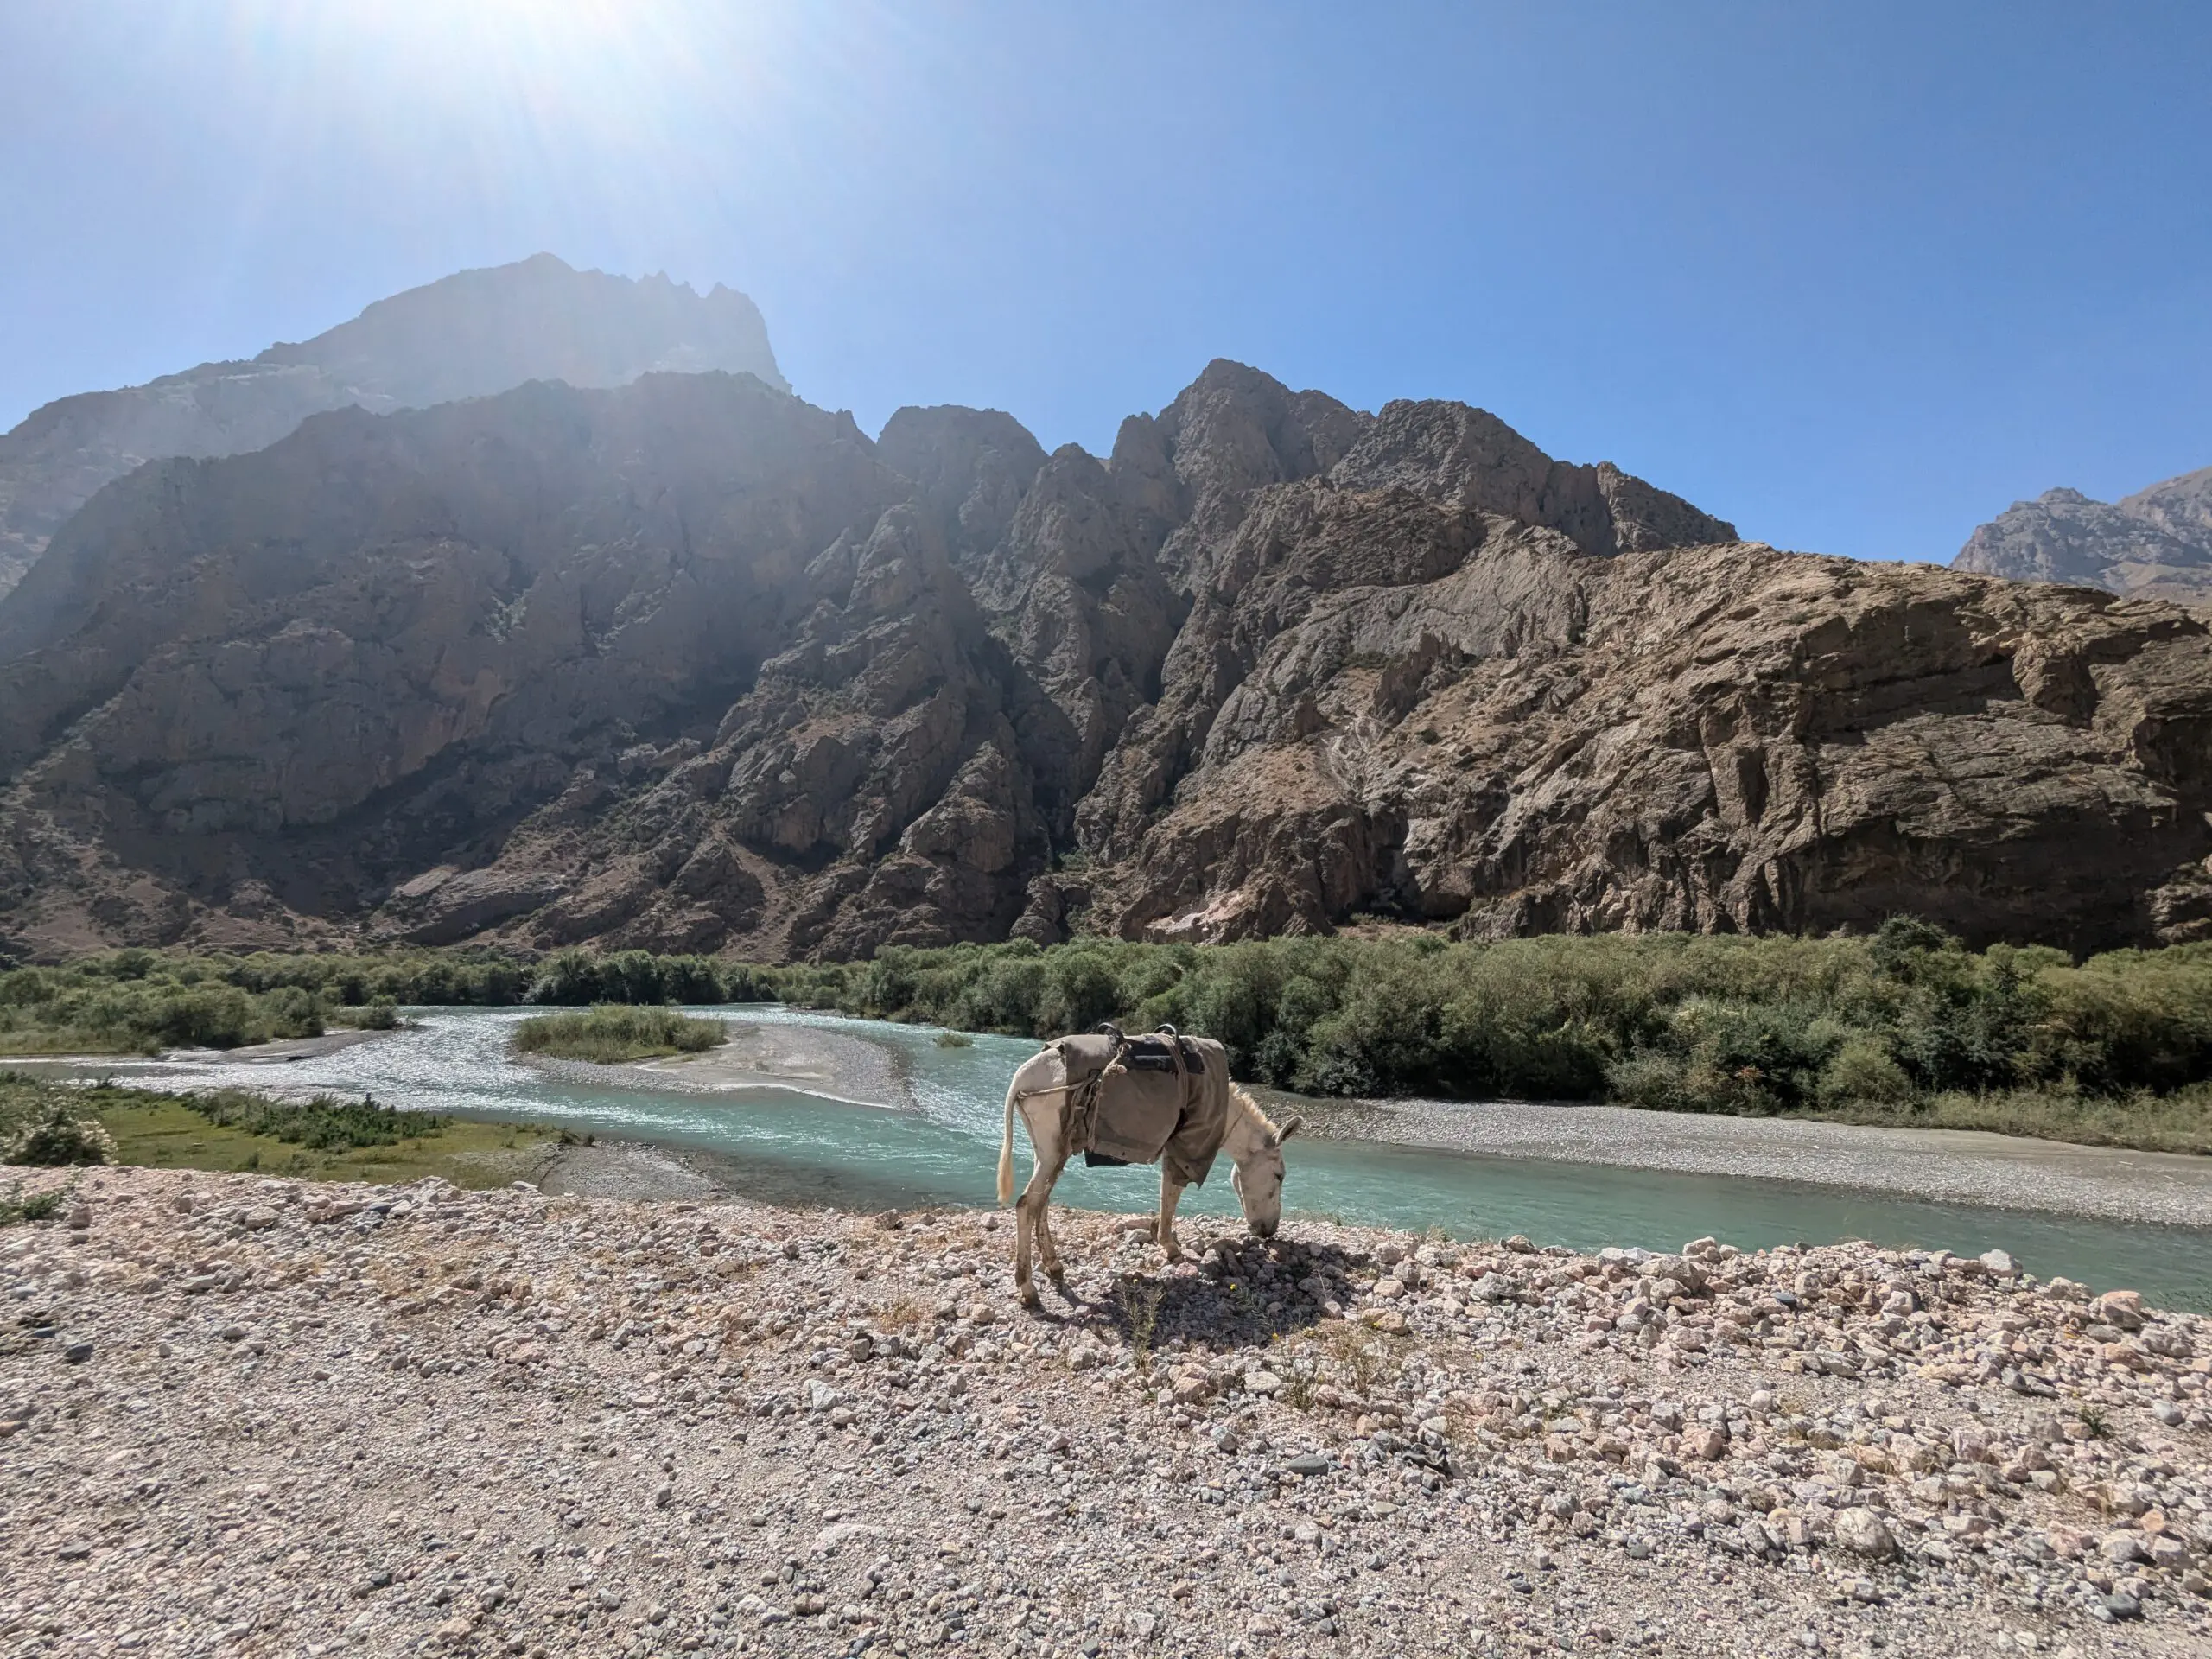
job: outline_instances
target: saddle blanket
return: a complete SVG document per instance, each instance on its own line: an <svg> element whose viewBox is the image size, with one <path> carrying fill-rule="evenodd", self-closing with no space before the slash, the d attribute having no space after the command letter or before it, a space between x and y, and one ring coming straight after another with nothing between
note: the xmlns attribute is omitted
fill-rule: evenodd
<svg viewBox="0 0 2212 1659"><path fill-rule="evenodd" d="M1211 1039L1178 1039L1179 1052L1169 1058L1165 1037L1141 1039L1160 1057L1151 1064L1132 1067L1128 1049L1109 1036L1088 1034L1059 1039L1057 1043L1070 1084L1080 1085L1100 1077L1088 1143L1081 1147L1088 1165L1161 1163L1169 1179L1186 1186L1203 1185L1225 1137L1230 1106L1226 1052ZM1185 1068L1179 1076L1172 1067L1179 1058ZM1119 1051L1122 1063L1109 1071Z"/></svg>

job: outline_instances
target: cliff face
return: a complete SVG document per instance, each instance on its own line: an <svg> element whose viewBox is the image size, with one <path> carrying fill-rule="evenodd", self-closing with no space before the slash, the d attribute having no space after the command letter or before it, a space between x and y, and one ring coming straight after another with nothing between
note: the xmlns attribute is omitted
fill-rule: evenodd
<svg viewBox="0 0 2212 1659"><path fill-rule="evenodd" d="M661 276L636 281L572 269L550 254L510 265L461 273L372 304L357 318L303 343L274 346L251 361L209 364L137 387L75 396L43 406L0 438L0 596L20 582L60 525L101 487L150 459L223 456L260 449L290 432L309 414L356 405L380 412L496 393L535 379L559 379L580 387L616 386L654 370L747 372L784 389L759 311L747 297L719 286L703 297Z"/></svg>
<svg viewBox="0 0 2212 1659"><path fill-rule="evenodd" d="M2021 502L1975 531L1953 563L1955 569L2016 578L2092 586L2129 595L2168 599L2185 604L2212 605L2212 467L2170 480L2113 504L2097 502L2072 489L2055 489L2031 502Z"/></svg>
<svg viewBox="0 0 2212 1659"><path fill-rule="evenodd" d="M0 613L0 940L48 953L95 941L263 943L359 937L854 956L879 945L1094 931L1216 940L1325 927L1357 911L1395 914L1478 933L1615 928L1826 929L1914 911L1968 933L2088 944L2212 936L2212 650L2202 622L2170 606L1946 572L1779 554L1617 468L1555 462L1487 413L1450 404L1396 404L1373 416L1217 363L1163 411L1125 422L1109 459L1042 448L1007 416L957 409L903 410L878 438L747 377L653 375L614 391L546 385L409 414L326 414L259 454L148 468L101 493Z"/></svg>

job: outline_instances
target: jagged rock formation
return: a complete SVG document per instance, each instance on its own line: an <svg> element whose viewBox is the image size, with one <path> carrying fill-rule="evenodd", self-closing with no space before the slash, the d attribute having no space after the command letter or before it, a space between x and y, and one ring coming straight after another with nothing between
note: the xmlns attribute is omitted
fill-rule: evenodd
<svg viewBox="0 0 2212 1659"><path fill-rule="evenodd" d="M2212 606L2212 467L2164 481L2114 504L2099 503L2072 489L2052 489L2031 502L2017 503L1994 520L1977 529L1953 563L1957 569L2026 580L2064 582L2102 588L2116 593Z"/></svg>
<svg viewBox="0 0 2212 1659"><path fill-rule="evenodd" d="M0 614L0 941L47 954L95 941L244 943L361 937L858 956L887 943L1112 933L1215 940L1325 927L1367 911L1480 934L1611 928L1833 929L1914 911L1968 933L2076 944L2212 937L2212 645L2202 620L2171 606L1948 572L1781 554L1618 469L1555 462L1482 410L1427 402L1366 414L1218 362L1157 416L1132 416L1104 462L1071 447L1049 456L1007 416L957 409L902 410L878 439L747 377L652 375L616 391L548 386L395 416L330 413L258 454L146 468L99 494Z"/></svg>
<svg viewBox="0 0 2212 1659"><path fill-rule="evenodd" d="M703 297L659 276L638 281L572 269L550 254L505 266L466 271L372 304L358 317L303 343L275 345L250 362L211 363L138 387L70 397L43 406L0 438L0 596L17 583L61 524L103 486L150 459L229 455L260 449L291 431L309 414L353 405L383 412L496 393L535 379L559 379L577 386L616 386L650 371L746 371L784 389L759 311L747 297L720 286Z"/></svg>

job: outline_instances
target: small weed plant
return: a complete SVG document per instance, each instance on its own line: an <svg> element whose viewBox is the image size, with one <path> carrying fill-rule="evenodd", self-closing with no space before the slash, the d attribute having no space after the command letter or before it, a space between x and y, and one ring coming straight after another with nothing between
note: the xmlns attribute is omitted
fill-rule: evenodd
<svg viewBox="0 0 2212 1659"><path fill-rule="evenodd" d="M1154 1363L1154 1343L1163 1294L1161 1286L1131 1276L1124 1276L1118 1286L1118 1297L1128 1332L1132 1363L1140 1376L1150 1377Z"/></svg>
<svg viewBox="0 0 2212 1659"><path fill-rule="evenodd" d="M26 1194L20 1182L12 1183L4 1193L0 1193L0 1227L48 1220L59 1213L74 1192L74 1181L37 1192Z"/></svg>

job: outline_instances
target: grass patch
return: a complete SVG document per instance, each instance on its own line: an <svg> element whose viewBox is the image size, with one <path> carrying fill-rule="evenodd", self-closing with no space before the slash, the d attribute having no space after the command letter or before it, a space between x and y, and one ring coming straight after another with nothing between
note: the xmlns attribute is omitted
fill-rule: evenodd
<svg viewBox="0 0 2212 1659"><path fill-rule="evenodd" d="M119 1163L152 1167L251 1172L312 1179L404 1184L436 1174L463 1188L488 1189L528 1177L551 1140L540 1130L512 1125L448 1119L442 1128L390 1143L341 1151L316 1151L276 1137L212 1122L180 1098L156 1096L103 1107L99 1116L116 1139Z"/></svg>
<svg viewBox="0 0 2212 1659"><path fill-rule="evenodd" d="M0 1125L34 1120L62 1101L72 1116L96 1120L112 1141L114 1162L141 1166L264 1173L318 1179L403 1184L436 1174L462 1187L483 1189L531 1177L555 1143L550 1131L324 1099L296 1105L233 1090L186 1096L110 1085L76 1087L0 1072Z"/></svg>
<svg viewBox="0 0 2212 1659"><path fill-rule="evenodd" d="M515 1052L605 1065L705 1051L724 1042L727 1033L723 1021L687 1016L672 1008L601 1005L587 1012L540 1015L520 1022L510 1042Z"/></svg>
<svg viewBox="0 0 2212 1659"><path fill-rule="evenodd" d="M245 1091L228 1090L182 1096L183 1104L214 1126L322 1153L395 1146L438 1134L452 1126L454 1119L437 1114L381 1107L370 1101L353 1103L321 1095L305 1103L286 1103Z"/></svg>
<svg viewBox="0 0 2212 1659"><path fill-rule="evenodd" d="M971 1047L973 1044L973 1037L964 1033L950 1030L941 1030L933 1038L934 1045L941 1049L959 1049Z"/></svg>

